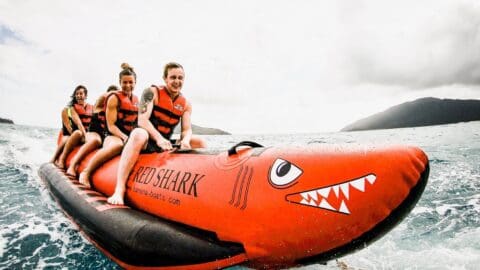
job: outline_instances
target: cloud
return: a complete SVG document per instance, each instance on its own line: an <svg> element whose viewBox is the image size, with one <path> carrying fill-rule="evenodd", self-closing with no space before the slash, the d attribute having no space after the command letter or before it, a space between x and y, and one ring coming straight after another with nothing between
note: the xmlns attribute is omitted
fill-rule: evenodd
<svg viewBox="0 0 480 270"><path fill-rule="evenodd" d="M476 84L480 83L480 23L480 5L474 1L424 1L414 4L410 1L392 3L374 3L375 8L367 8L365 3L355 10L343 21L352 34L348 39L350 46L348 52L353 64L357 80L372 83L388 85L401 85L413 88L425 88L456 84Z"/></svg>
<svg viewBox="0 0 480 270"><path fill-rule="evenodd" d="M6 26L1 24L0 25L0 44L4 44L11 40L19 42L25 42L18 34L14 32Z"/></svg>
<svg viewBox="0 0 480 270"><path fill-rule="evenodd" d="M444 95L466 85L464 97L479 97L478 90L471 84L478 84L479 76L478 36L479 6L475 1L405 1L394 3L379 1L252 1L211 0L201 1L141 1L134 3L126 0L104 1L2 1L0 7L0 80L0 116L9 117L20 123L60 127L59 113L77 84L87 85L90 103L112 83L117 83L121 62L129 62L138 73L136 93L153 83L162 84L162 66L169 61L181 62L187 72L184 93L194 106L193 122L200 125L223 128L232 132L310 132L337 129L361 116L424 94ZM28 114L25 105L34 112Z"/></svg>

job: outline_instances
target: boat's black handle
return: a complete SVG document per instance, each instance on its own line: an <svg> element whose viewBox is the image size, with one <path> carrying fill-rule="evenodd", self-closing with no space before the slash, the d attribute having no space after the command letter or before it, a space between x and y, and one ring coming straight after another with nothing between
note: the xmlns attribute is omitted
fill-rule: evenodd
<svg viewBox="0 0 480 270"><path fill-rule="evenodd" d="M241 146L248 146L254 148L259 147L263 147L263 146L255 142L249 141L242 141L232 147L228 150L228 156L230 156L236 154L237 154L237 148Z"/></svg>

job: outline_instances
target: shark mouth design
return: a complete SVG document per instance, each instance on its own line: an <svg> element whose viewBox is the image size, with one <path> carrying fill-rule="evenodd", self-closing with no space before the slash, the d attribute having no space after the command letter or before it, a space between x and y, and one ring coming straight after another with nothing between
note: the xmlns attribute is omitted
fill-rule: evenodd
<svg viewBox="0 0 480 270"><path fill-rule="evenodd" d="M348 215L351 213L347 205L351 195L354 192L365 192L367 182L372 186L375 182L377 177L373 174L368 174L368 175L335 185L313 190L292 194L286 196L286 200L291 202L323 209Z"/></svg>

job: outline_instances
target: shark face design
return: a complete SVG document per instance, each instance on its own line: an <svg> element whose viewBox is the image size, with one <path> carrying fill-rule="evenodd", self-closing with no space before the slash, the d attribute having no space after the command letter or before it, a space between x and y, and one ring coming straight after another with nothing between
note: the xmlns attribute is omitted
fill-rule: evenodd
<svg viewBox="0 0 480 270"><path fill-rule="evenodd" d="M287 195L286 200L290 202L335 212L348 215L351 214L348 205L348 203L353 193L363 193L367 191L367 187L374 185L377 176L373 174L368 174L354 179L348 180L338 184L326 186ZM276 188L287 188L297 183L303 173L302 169L290 162L283 159L277 158L270 169L269 176L269 180L272 186Z"/></svg>
<svg viewBox="0 0 480 270"><path fill-rule="evenodd" d="M290 187L295 184L297 179L300 177L303 172L299 167L290 162L283 159L277 158L274 163L271 167L269 173L269 178L270 184L276 188L280 188L281 189Z"/></svg>

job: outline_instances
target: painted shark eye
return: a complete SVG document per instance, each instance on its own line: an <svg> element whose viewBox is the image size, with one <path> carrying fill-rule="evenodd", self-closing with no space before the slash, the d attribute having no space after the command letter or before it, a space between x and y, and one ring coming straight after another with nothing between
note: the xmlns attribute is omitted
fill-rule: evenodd
<svg viewBox="0 0 480 270"><path fill-rule="evenodd" d="M302 170L293 164L288 161L278 158L274 163L270 169L269 176L270 183L277 188L285 188L293 185L295 180L302 174Z"/></svg>

